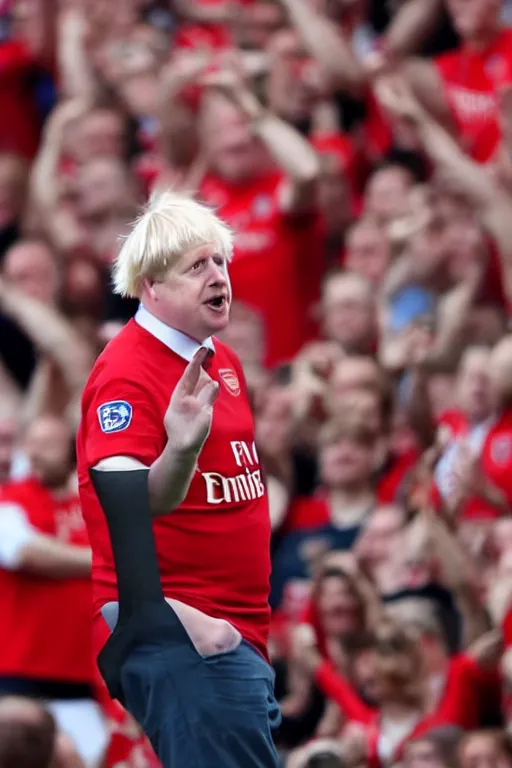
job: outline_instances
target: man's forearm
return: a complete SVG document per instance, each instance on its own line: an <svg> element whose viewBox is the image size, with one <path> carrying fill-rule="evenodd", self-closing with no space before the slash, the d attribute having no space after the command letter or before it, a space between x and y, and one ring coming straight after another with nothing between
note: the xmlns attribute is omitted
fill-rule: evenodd
<svg viewBox="0 0 512 768"><path fill-rule="evenodd" d="M85 48L84 40L86 27L86 20L79 11L66 13L59 23L57 53L61 82L61 91L67 96L73 98L94 98L97 84Z"/></svg>
<svg viewBox="0 0 512 768"><path fill-rule="evenodd" d="M425 149L427 153L435 164L442 170L448 171L457 181L476 205L485 205L494 195L495 189L493 183L481 166L474 161L463 152L457 143L445 129L425 111L421 109L416 117L415 124Z"/></svg>
<svg viewBox="0 0 512 768"><path fill-rule="evenodd" d="M498 187L484 168L466 155L447 131L423 110L416 116L415 123L426 152L439 169L447 171L475 206L480 209L483 223L498 244L500 257L504 266L504 280L507 291L510 291L512 263L512 220L510 216L512 198L506 190Z"/></svg>
<svg viewBox="0 0 512 768"><path fill-rule="evenodd" d="M297 130L280 118L264 108L252 92L246 90L235 95L234 99L237 105L251 122L254 133L262 140L272 157L292 182L299 184L309 184L315 181L319 172L319 161L316 153L308 141L303 138Z"/></svg>
<svg viewBox="0 0 512 768"><path fill-rule="evenodd" d="M57 579L74 578L86 578L90 576L92 559L91 550L87 547L75 546L63 543L42 534L36 534L32 540L24 547L21 553L17 569L31 575Z"/></svg>
<svg viewBox="0 0 512 768"><path fill-rule="evenodd" d="M315 11L310 4L301 0L282 0L292 22L308 52L320 63L325 71L336 83L337 87L346 89L358 95L366 82L363 69L352 49L351 44L335 26L333 22Z"/></svg>
<svg viewBox="0 0 512 768"><path fill-rule="evenodd" d="M384 40L385 49L394 57L400 57L417 52L419 46L433 29L440 16L442 8L442 0L405 0L396 12L385 33Z"/></svg>
<svg viewBox="0 0 512 768"><path fill-rule="evenodd" d="M155 516L167 514L180 505L186 496L196 468L198 455L197 451L182 451L178 449L169 441L161 456L154 461L149 471L148 485L151 510Z"/></svg>
<svg viewBox="0 0 512 768"><path fill-rule="evenodd" d="M292 181L299 183L308 184L316 180L319 170L319 164L317 156L314 150L304 138L292 127L278 117L269 112L256 121L256 132L265 144L277 163Z"/></svg>
<svg viewBox="0 0 512 768"><path fill-rule="evenodd" d="M72 389L83 388L93 360L92 351L76 332L72 326L55 308L21 292L9 286L5 286L0 296L2 307L7 315L13 319L41 351L46 354L59 365L67 383Z"/></svg>

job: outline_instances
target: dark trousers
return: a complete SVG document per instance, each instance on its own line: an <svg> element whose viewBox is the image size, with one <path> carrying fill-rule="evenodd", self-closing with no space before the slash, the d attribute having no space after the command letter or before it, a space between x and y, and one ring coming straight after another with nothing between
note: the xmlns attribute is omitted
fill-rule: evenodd
<svg viewBox="0 0 512 768"><path fill-rule="evenodd" d="M244 641L233 651L204 658L196 650L176 615L176 643L159 643L158 636L153 643L137 647L124 662L121 672L121 682L125 706L140 724L150 740L164 768L277 768L279 763L271 732L280 722L279 708L274 695L274 671L254 648Z"/></svg>

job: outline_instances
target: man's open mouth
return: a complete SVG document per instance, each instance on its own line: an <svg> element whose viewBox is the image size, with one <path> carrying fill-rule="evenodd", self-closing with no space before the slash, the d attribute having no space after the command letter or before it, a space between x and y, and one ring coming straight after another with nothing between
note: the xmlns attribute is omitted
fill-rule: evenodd
<svg viewBox="0 0 512 768"><path fill-rule="evenodd" d="M206 304L212 308L215 309L219 310L224 308L226 300L224 296L217 296L207 301Z"/></svg>

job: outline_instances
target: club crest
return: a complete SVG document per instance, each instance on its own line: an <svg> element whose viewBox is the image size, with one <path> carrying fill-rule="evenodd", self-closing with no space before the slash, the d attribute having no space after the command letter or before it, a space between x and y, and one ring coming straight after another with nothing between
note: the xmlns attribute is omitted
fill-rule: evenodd
<svg viewBox="0 0 512 768"><path fill-rule="evenodd" d="M234 396L238 396L241 391L240 383L238 378L235 372L231 369L220 369L219 374L225 386L230 393Z"/></svg>

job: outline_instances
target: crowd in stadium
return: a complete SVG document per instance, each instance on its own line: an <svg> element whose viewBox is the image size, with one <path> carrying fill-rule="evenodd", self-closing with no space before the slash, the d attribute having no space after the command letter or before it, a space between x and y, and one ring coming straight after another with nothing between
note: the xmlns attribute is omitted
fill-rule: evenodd
<svg viewBox="0 0 512 768"><path fill-rule="evenodd" d="M266 474L272 527L271 631L269 645L283 721L274 738L285 768L512 768L512 335L509 327L512 302L512 26L512 3L498 0L4 0L0 4L0 768L158 768L159 764L136 722L108 695L94 663L91 640L91 555L78 499L74 450L83 388L95 359L136 311L138 302L114 295L109 272L122 240L153 190L170 187L210 204L235 233L235 255L230 267L234 303L224 339L240 357L254 409L257 450ZM232 493L217 482L211 493Z"/></svg>

